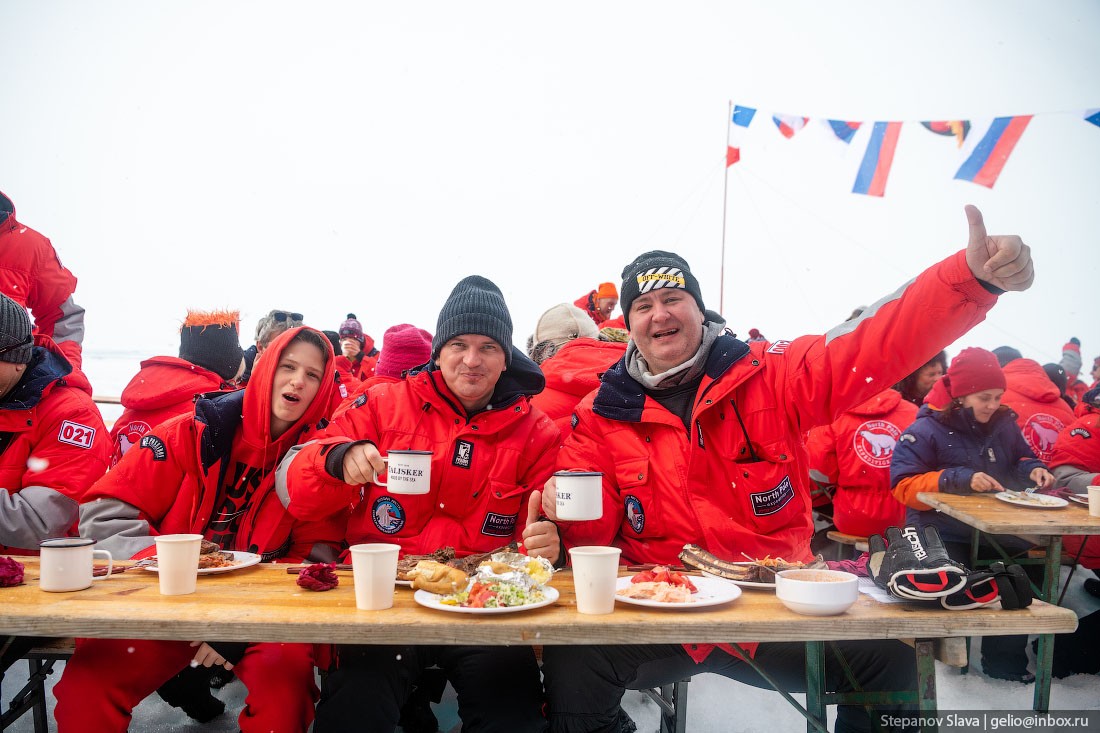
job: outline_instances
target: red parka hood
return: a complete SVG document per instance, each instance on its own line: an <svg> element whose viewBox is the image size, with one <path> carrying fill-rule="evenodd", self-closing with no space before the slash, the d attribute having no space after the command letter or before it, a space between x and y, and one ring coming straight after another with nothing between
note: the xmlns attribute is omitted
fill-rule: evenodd
<svg viewBox="0 0 1100 733"><path fill-rule="evenodd" d="M1048 403L1061 400L1058 388L1050 379L1041 365L1030 359L1019 358L1008 363L1002 368L1007 384L1006 392L1014 392L1036 401ZM1005 402L1011 401L1006 397Z"/></svg>
<svg viewBox="0 0 1100 733"><path fill-rule="evenodd" d="M256 465L267 465L269 459L274 460L287 452L298 440L304 430L317 424L327 413L335 386L334 352L328 338L318 331L307 327L296 327L281 333L256 360L245 391L243 405L244 419L235 441L241 448L253 450L264 456ZM308 330L318 335L322 344L325 362L324 377L317 394L301 418L276 440L271 433L271 413L273 384L277 365L295 337L303 330Z"/></svg>
<svg viewBox="0 0 1100 733"><path fill-rule="evenodd" d="M564 344L552 357L544 361L541 367L546 379L547 389L555 389L574 395L579 399L598 387L600 375L621 358L626 350L626 342L605 342L588 338L578 338Z"/></svg>
<svg viewBox="0 0 1100 733"><path fill-rule="evenodd" d="M121 403L126 409L141 410L154 410L178 403L197 394L228 388L228 384L215 373L178 357L166 356L155 356L140 363L141 368L124 389L121 396Z"/></svg>

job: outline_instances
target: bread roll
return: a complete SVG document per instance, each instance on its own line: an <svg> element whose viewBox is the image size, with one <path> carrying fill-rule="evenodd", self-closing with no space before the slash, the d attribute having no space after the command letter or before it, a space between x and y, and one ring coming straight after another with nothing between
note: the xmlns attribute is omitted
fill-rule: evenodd
<svg viewBox="0 0 1100 733"><path fill-rule="evenodd" d="M421 589L441 595L450 594L465 589L468 579L467 575L459 569L434 561L422 560L408 573L413 589Z"/></svg>

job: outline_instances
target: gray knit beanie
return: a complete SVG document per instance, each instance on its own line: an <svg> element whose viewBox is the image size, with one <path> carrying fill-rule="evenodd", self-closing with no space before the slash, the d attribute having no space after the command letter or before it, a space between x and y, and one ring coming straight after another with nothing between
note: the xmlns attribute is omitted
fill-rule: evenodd
<svg viewBox="0 0 1100 733"><path fill-rule="evenodd" d="M431 346L431 356L433 360L437 358L443 345L451 339L464 334L477 334L493 339L501 346L505 353L506 365L510 365L512 348L512 321L500 289L488 279L478 276L469 276L459 282L448 297L440 312Z"/></svg>
<svg viewBox="0 0 1100 733"><path fill-rule="evenodd" d="M678 288L686 290L695 300L701 311L705 309L698 280L691 272L686 260L676 254L664 251L656 250L641 254L622 271L623 282L620 291L620 305L626 326L630 328L629 315L633 300L639 296L656 289L667 288Z"/></svg>
<svg viewBox="0 0 1100 733"><path fill-rule="evenodd" d="M19 364L28 364L32 361L33 345L30 337L32 330L31 323L26 309L18 303L4 295L0 294L0 343L0 361Z"/></svg>

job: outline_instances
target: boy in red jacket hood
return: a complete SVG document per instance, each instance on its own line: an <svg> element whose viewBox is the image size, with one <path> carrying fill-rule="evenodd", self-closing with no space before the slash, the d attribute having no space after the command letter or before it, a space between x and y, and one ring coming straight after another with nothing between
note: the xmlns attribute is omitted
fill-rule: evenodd
<svg viewBox="0 0 1100 733"><path fill-rule="evenodd" d="M194 413L174 418L153 429L89 493L81 511L81 532L118 557L146 558L155 552L155 534L200 533L225 549L258 554L266 561L334 560L344 531L340 521L297 521L286 512L275 493L275 470L280 459L295 443L306 440L327 408L333 387L333 351L328 339L313 329L297 327L280 334L255 362L251 379L244 390L205 396L197 401ZM235 666L216 647L204 642L93 639L77 639L77 648L56 688L58 731L125 731L134 706L191 662L232 668L249 690L239 721L242 731L305 731L312 722L316 697L311 644L250 643Z"/></svg>

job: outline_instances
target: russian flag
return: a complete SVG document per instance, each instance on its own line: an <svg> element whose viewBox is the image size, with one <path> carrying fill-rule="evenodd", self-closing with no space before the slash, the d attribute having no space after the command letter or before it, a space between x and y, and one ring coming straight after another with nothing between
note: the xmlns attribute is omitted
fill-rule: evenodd
<svg viewBox="0 0 1100 733"><path fill-rule="evenodd" d="M856 132L862 123L858 122L833 120L827 120L826 123L838 139L846 144L850 144Z"/></svg>
<svg viewBox="0 0 1100 733"><path fill-rule="evenodd" d="M974 123L963 147L964 162L955 175L955 179L969 181L992 189L1009 156L1032 118L1030 115L1011 117L1000 117L984 123Z"/></svg>
<svg viewBox="0 0 1100 733"><path fill-rule="evenodd" d="M852 191L856 193L883 197L902 124L902 122L874 122L867 146Z"/></svg>
<svg viewBox="0 0 1100 733"><path fill-rule="evenodd" d="M728 131L727 150L727 167L732 166L740 160L740 149L743 132L748 128L756 113L756 109L742 106L735 106L731 119L731 124Z"/></svg>
<svg viewBox="0 0 1100 733"><path fill-rule="evenodd" d="M789 115L777 114L772 116L774 122L783 136L788 139L792 138L795 134L805 126L809 119L808 117L802 117Z"/></svg>

